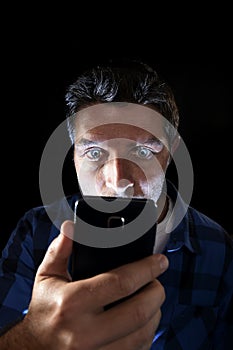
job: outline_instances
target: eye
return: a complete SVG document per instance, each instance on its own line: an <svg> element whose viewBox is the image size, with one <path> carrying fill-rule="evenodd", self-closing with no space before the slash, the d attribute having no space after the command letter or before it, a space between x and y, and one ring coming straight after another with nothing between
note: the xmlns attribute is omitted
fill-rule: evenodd
<svg viewBox="0 0 233 350"><path fill-rule="evenodd" d="M94 161L98 161L103 157L103 153L105 153L99 148L94 148L87 150L85 153L85 155L89 160Z"/></svg>
<svg viewBox="0 0 233 350"><path fill-rule="evenodd" d="M138 157L142 159L150 159L153 155L154 153L149 148L142 146L137 146L134 150L134 152L133 153Z"/></svg>

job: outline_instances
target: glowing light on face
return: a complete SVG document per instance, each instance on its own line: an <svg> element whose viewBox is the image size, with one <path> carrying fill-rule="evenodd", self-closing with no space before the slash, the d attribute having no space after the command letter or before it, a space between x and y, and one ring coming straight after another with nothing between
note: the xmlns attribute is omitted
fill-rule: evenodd
<svg viewBox="0 0 233 350"><path fill-rule="evenodd" d="M149 108L144 108L135 104L119 103L113 103L111 104L102 104L96 105L82 111L78 112L76 119L75 148L75 165L80 187L84 195L91 195L133 197L143 197L152 198L156 203L162 191L168 160L170 154L168 150L168 142L164 131L163 118L160 114Z"/></svg>
<svg viewBox="0 0 233 350"><path fill-rule="evenodd" d="M161 195L163 190L165 177L165 173L161 171L162 172L150 180L149 187L147 184L141 183L140 185L144 194L144 197L150 199L152 199L156 204Z"/></svg>
<svg viewBox="0 0 233 350"><path fill-rule="evenodd" d="M129 125L114 124L114 129L110 124L102 126L98 130L88 131L88 140L83 147L83 141L76 143L75 152L75 165L79 182L83 195L115 196L128 197L141 197L150 198L157 202L162 190L169 153L163 145L157 140L151 141L151 136L149 133ZM127 134L130 139L119 138L120 128ZM110 137L112 138L106 141L105 139ZM134 136L136 130L138 135ZM96 134L98 134L98 141L96 135Z"/></svg>
<svg viewBox="0 0 233 350"><path fill-rule="evenodd" d="M113 184L110 182L106 181L106 187L108 188L116 194L116 196L127 197L133 197L134 195L133 189L134 183L126 179L121 179L117 184ZM102 195L104 194L99 194Z"/></svg>
<svg viewBox="0 0 233 350"><path fill-rule="evenodd" d="M178 200L174 204L175 219L172 223L172 226L168 228L169 232L179 224L185 214L191 199L193 187L193 169L189 153L181 137L173 129L173 134L177 134L179 140L179 151L174 153L175 147L173 142L170 149L164 125L168 125L168 121L161 115L148 107L130 103L106 103L87 107L69 119L76 122L74 135L75 141L74 161L77 175L83 194L98 195L112 195L131 197L145 197L161 203L160 199L161 194L166 191L165 173L171 157L177 169L178 181L179 186L178 191L186 201L181 209ZM48 204L65 195L62 180L63 165L67 154L71 146L67 131L67 121L64 121L50 136L42 154L39 172L40 189L41 197L46 209ZM79 243L100 247L102 243L91 237L83 237ZM109 237L103 233L109 247L128 243L123 236L116 242L109 241ZM145 228L145 220L139 216L135 225L135 231L140 226L140 236ZM47 212L52 222L56 225L57 220L56 213L48 210ZM67 208L71 218L74 213L67 202ZM168 126L172 129L172 125Z"/></svg>
<svg viewBox="0 0 233 350"><path fill-rule="evenodd" d="M78 167L77 173L81 189L84 195L112 196L129 197L146 198L153 199L156 204L162 192L165 178L165 173L160 164L155 157L149 161L148 170L144 163L140 168L138 164L134 164L132 161L125 158L121 159L117 158L116 160L107 161L106 164L101 164L100 168L96 167L92 168L87 164L82 164L77 160L76 166ZM118 170L116 163L124 163L117 166L124 167L124 170Z"/></svg>

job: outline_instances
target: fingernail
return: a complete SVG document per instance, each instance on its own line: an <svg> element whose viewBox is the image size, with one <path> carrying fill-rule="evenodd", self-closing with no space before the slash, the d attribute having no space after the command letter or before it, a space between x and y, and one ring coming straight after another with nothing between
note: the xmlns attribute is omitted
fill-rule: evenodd
<svg viewBox="0 0 233 350"><path fill-rule="evenodd" d="M158 259L161 270L166 270L168 268L169 262L166 256L165 256L161 254L162 255L159 255Z"/></svg>
<svg viewBox="0 0 233 350"><path fill-rule="evenodd" d="M61 233L66 236L72 239L73 238L74 228L73 224L72 222L67 220L68 221L63 222L62 226L61 227Z"/></svg>

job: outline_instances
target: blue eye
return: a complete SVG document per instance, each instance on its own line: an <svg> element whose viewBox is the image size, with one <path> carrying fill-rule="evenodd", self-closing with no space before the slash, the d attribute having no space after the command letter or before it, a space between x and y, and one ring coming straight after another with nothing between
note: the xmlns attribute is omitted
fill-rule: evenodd
<svg viewBox="0 0 233 350"><path fill-rule="evenodd" d="M97 148L93 148L93 149L87 151L85 154L90 160L97 161L100 159L103 153L101 150L102 149Z"/></svg>
<svg viewBox="0 0 233 350"><path fill-rule="evenodd" d="M135 152L136 156L137 156L142 159L149 159L153 156L153 152L149 149L147 147L139 146L140 147L136 147Z"/></svg>

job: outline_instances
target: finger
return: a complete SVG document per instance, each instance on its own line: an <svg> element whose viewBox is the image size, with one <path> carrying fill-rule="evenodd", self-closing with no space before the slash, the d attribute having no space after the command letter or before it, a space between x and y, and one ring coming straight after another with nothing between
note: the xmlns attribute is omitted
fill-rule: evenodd
<svg viewBox="0 0 233 350"><path fill-rule="evenodd" d="M68 274L67 270L69 258L71 254L72 250L73 241L70 237L72 236L73 230L73 221L65 221L62 225L60 234L52 241L38 270L38 275L41 279L46 277L57 276L70 280L69 274Z"/></svg>
<svg viewBox="0 0 233 350"><path fill-rule="evenodd" d="M163 254L156 254L138 261L122 266L107 272L82 281L83 291L84 289L83 298L87 299L87 304L93 309L94 306L98 309L118 300L125 297L129 296L148 283L152 281L167 269L168 265L168 259Z"/></svg>
<svg viewBox="0 0 233 350"><path fill-rule="evenodd" d="M99 338L95 342L101 341L101 339L105 339L105 341L110 343L128 335L144 327L157 313L165 299L165 295L164 288L157 279L149 284L137 294L114 307L98 315L95 336Z"/></svg>

